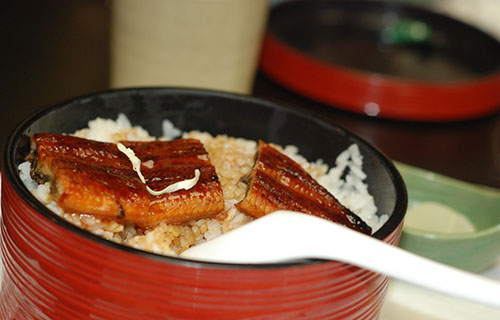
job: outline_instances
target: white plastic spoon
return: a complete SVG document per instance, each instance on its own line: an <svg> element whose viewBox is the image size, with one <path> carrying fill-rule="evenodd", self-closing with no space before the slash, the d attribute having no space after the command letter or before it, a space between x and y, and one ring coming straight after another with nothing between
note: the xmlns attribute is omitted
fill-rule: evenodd
<svg viewBox="0 0 500 320"><path fill-rule="evenodd" d="M311 258L340 261L354 265L410 283L446 294L495 307L500 309L500 282L429 260L350 229L317 217L290 211L276 211L209 241L193 247L182 253L181 257L189 259L214 262L256 264L282 262Z"/></svg>

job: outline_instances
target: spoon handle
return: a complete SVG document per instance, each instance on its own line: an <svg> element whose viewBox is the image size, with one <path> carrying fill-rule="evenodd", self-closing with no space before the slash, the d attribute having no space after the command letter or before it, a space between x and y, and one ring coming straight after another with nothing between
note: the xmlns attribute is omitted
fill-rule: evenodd
<svg viewBox="0 0 500 320"><path fill-rule="evenodd" d="M291 211L277 211L253 221L217 238L195 246L185 251L181 256L185 258L217 262L255 264L262 263L272 263L315 258L344 262L394 278L452 296L500 308L500 282L448 266L417 255L358 232L320 218Z"/></svg>
<svg viewBox="0 0 500 320"><path fill-rule="evenodd" d="M350 252L346 252L343 257L339 257L340 252L333 255L323 255L322 258L329 259L336 259L386 275L393 278L449 295L495 307L500 309L500 282L446 265L420 256L372 238L360 234L346 246ZM347 233L352 233L349 229Z"/></svg>

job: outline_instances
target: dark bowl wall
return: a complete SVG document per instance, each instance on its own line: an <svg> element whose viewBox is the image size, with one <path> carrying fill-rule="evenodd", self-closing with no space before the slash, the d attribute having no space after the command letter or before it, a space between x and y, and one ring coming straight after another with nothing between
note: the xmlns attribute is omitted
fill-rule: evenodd
<svg viewBox="0 0 500 320"><path fill-rule="evenodd" d="M29 137L38 132L73 132L87 125L87 121L97 117L114 118L121 112L127 115L134 125L144 126L152 135L161 135L161 121L166 118L183 130L196 129L253 139L262 139L276 143L297 145L305 156L312 160L322 158L332 165L337 154L353 143L357 143L365 159L364 168L369 177L370 187L381 214L391 214L390 220L374 236L393 245L399 241L407 199L403 181L393 165L373 147L344 129L309 114L298 113L279 105L243 96L198 90L163 88L117 90L79 98L43 110L21 124L9 138L3 160L5 169L2 173L2 257L5 263L0 303L0 317L4 318L51 319L85 318L114 319L154 319L158 318L213 319L258 318L287 319L376 319L383 301L388 278L377 274L339 262L305 261L293 264L243 265L201 263L152 254L116 244L77 228L51 212L24 188L18 176L17 166L29 149Z"/></svg>

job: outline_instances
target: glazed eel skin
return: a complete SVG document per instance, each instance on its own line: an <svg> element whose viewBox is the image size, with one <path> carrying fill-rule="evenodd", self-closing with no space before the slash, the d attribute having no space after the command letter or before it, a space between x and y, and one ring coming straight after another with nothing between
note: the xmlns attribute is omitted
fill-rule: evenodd
<svg viewBox="0 0 500 320"><path fill-rule="evenodd" d="M267 143L260 141L258 147L255 164L249 175L244 177L242 181L248 184L247 192L244 199L235 205L240 211L257 218L277 210L291 210L313 215L344 225L350 228L366 234L371 234L372 230L362 219L345 207L330 193L313 178L296 162Z"/></svg>
<svg viewBox="0 0 500 320"><path fill-rule="evenodd" d="M182 189L174 192L155 196L150 194L133 169L131 161L123 152L119 151L116 144L99 142L62 134L40 133L32 137L32 151L27 159L32 162L31 177L39 183L50 182L52 197L65 212L72 213L93 215L100 218L114 220L124 223L130 223L143 228L148 228L163 222L177 224L218 214L224 210L223 192L214 167L211 163L207 152L199 140L193 139L182 139L167 141L137 142L126 141L120 142L126 147L130 148L141 161L141 171L146 181L147 186L156 191L177 182L194 178L196 168L200 171L200 178L193 187L187 190Z"/></svg>

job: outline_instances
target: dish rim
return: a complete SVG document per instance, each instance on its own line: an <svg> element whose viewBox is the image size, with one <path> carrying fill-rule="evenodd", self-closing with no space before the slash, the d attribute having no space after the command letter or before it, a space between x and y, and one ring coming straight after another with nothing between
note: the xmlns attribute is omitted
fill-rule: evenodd
<svg viewBox="0 0 500 320"><path fill-rule="evenodd" d="M304 97L329 106L374 117L412 121L436 122L447 121L459 121L486 116L498 111L500 107L500 96L495 88L500 84L500 68L489 71L483 75L477 76L454 82L442 81L424 81L354 68L316 57L290 43L276 34L268 27L265 33L259 66L263 73L281 86ZM386 0L376 0L372 1L360 0L356 3L408 9L440 17L466 27L496 43L500 48L500 41L477 27L447 15L405 3L392 3ZM301 0L294 0L276 3L272 6L270 18L273 10L307 1ZM311 3L327 3L326 1L318 0ZM335 2L350 2L347 0L339 0ZM375 111L371 102L376 104ZM439 104L439 108L432 107Z"/></svg>
<svg viewBox="0 0 500 320"><path fill-rule="evenodd" d="M293 109L282 104L246 95L207 89L176 87L134 87L105 90L91 93L64 100L58 103L40 108L20 122L10 134L4 147L2 159L4 170L2 172L18 195L32 208L54 223L71 232L94 242L134 255L156 260L165 263L171 263L188 267L228 269L270 269L289 268L320 263L325 260L309 259L290 262L259 264L243 264L210 262L193 260L159 254L138 249L110 241L76 226L53 212L33 196L24 185L19 176L14 151L18 141L25 133L28 128L36 121L52 111L72 103L103 95L114 95L126 92L148 91L154 94L165 92L170 94L177 93L207 97L218 97L231 100L235 99L256 104L294 114L308 119L312 119L333 125L344 134L363 144L377 156L387 170L396 190L395 205L391 216L373 236L382 241L397 229L401 225L405 215L408 201L406 187L401 175L394 164L377 148L359 136L329 120L320 117L314 113Z"/></svg>
<svg viewBox="0 0 500 320"><path fill-rule="evenodd" d="M430 87L453 86L459 86L471 83L475 83L492 78L496 78L500 73L500 63L497 69L493 70L488 70L485 74L456 81L432 81L407 78L384 73L380 73L359 68L347 67L342 64L337 63L318 58L298 48L269 30L268 27L266 34L273 36L275 40L288 47L309 57L309 60L317 61L329 66L357 74L361 76L368 77L375 75L388 82L397 82L411 84L422 84ZM424 7L417 6L410 3L395 3L390 0L334 0L333 3L356 3L364 5L373 5L388 8L398 9L402 8L417 12L426 14L433 17L438 17L471 30L485 38L493 41L500 46L500 40L496 38L489 33L474 25L466 22L447 14L430 10ZM283 6L292 5L294 1L297 3L307 1L321 3L327 3L331 0L290 0L288 1L281 1L273 5L272 9L278 8Z"/></svg>

